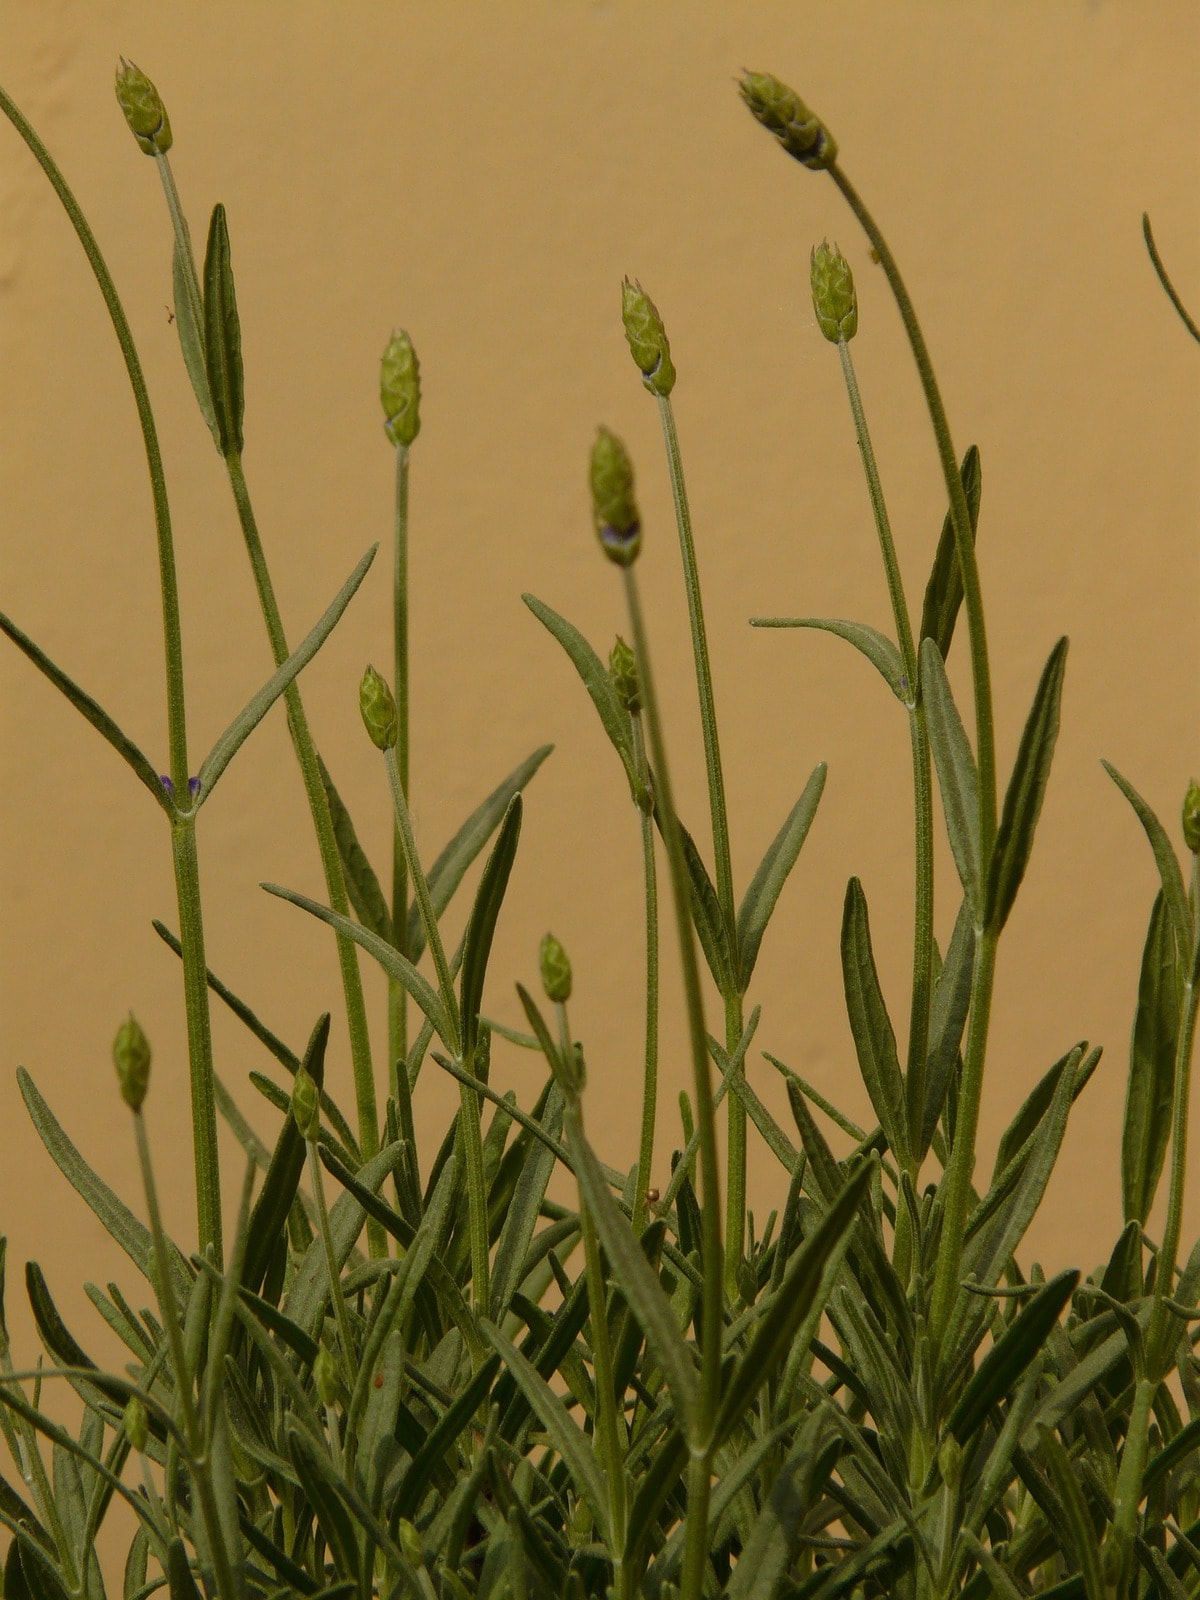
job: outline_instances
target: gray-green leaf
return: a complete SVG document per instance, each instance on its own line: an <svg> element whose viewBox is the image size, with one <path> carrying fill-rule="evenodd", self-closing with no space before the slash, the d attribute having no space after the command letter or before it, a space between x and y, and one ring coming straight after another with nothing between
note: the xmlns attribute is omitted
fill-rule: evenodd
<svg viewBox="0 0 1200 1600"><path fill-rule="evenodd" d="M904 1083L899 1064L895 1035L882 994L872 950L866 901L859 879L851 878L846 891L841 936L841 955L846 1004L862 1077L885 1137L901 1166L909 1166L910 1141Z"/></svg>
<svg viewBox="0 0 1200 1600"><path fill-rule="evenodd" d="M980 864L978 780L974 758L950 689L941 654L932 638L921 644L921 687L929 739L939 780L948 835L960 879L974 907L978 907L980 898Z"/></svg>
<svg viewBox="0 0 1200 1600"><path fill-rule="evenodd" d="M947 657L963 596L962 580L957 557L957 545L951 516L947 511L924 599L919 639L932 638L943 660ZM971 445L962 461L960 473L968 508L972 541L976 539L982 486L979 450Z"/></svg>
<svg viewBox="0 0 1200 1600"><path fill-rule="evenodd" d="M1177 1039L1180 1017L1181 974L1176 944L1164 891L1160 889L1153 904L1143 955L1127 1085L1122 1142L1122 1193L1125 1219L1144 1224L1153 1205L1169 1141Z"/></svg>
<svg viewBox="0 0 1200 1600"><path fill-rule="evenodd" d="M199 408L219 452L221 444L204 355L204 335L193 308L189 269L176 242L173 250L172 273L175 322L184 362ZM199 307L202 318L203 305Z"/></svg>
<svg viewBox="0 0 1200 1600"><path fill-rule="evenodd" d="M222 455L240 454L243 446L243 416L244 402L240 326L231 264L229 238L224 207L219 203L213 210L208 237L204 267L204 339L206 368L217 428L218 445Z"/></svg>
<svg viewBox="0 0 1200 1600"><path fill-rule="evenodd" d="M764 933L783 887L805 841L822 794L827 772L826 764L822 762L814 769L802 794L774 840L767 850L743 899L737 918L737 945L740 992L745 993L752 975Z"/></svg>
<svg viewBox="0 0 1200 1600"><path fill-rule="evenodd" d="M868 625L848 620L811 617L790 618L780 617L751 618L751 626L766 628L807 628L825 631L843 638L857 649L879 672L898 699L906 704L912 699L911 686L906 684L901 656L894 642L878 630Z"/></svg>

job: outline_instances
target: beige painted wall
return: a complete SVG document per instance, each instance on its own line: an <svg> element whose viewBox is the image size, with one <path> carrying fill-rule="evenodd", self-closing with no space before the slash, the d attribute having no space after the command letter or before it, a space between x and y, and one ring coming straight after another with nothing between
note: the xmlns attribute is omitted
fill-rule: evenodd
<svg viewBox="0 0 1200 1600"><path fill-rule="evenodd" d="M175 123L175 171L196 234L217 198L228 206L247 360L246 464L288 629L298 639L371 541L389 538L391 463L376 402L376 358L393 324L410 329L424 365L424 428L413 454L414 788L419 840L430 854L498 777L545 739L558 749L529 792L525 834L495 952L487 1008L516 1024L515 980L535 981L537 939L551 925L573 954L594 1137L614 1163L634 1158L640 1029L639 844L623 779L570 669L518 599L532 589L606 647L623 620L618 581L593 548L583 471L595 424L609 422L635 451L647 531L642 569L684 809L700 835L705 797L677 549L654 409L629 360L618 317L620 276L639 275L665 314L680 375L676 398L706 592L740 887L819 758L831 768L825 801L763 954L752 997L764 1007L758 1040L863 1118L837 969L838 923L847 876L864 880L886 992L903 1022L910 934L911 806L905 720L872 673L834 639L750 631L756 612L843 614L888 626L887 602L836 358L815 327L806 289L809 245L836 237L857 269L862 310L856 356L913 604L918 604L943 511L936 461L893 305L831 183L787 162L741 107L731 77L743 64L778 71L819 108L890 237L923 315L959 446L979 442L986 476L980 552L990 620L1002 770L1007 772L1039 668L1058 634L1071 635L1063 734L1030 874L1001 949L983 1153L1042 1069L1081 1036L1108 1047L1077 1111L1034 1248L1048 1266L1095 1263L1119 1228L1119 1127L1138 958L1155 881L1145 839L1098 764L1112 758L1173 823L1197 751L1197 358L1152 277L1138 229L1146 207L1184 294L1199 303L1197 8L1183 3L663 4L32 4L0 7L0 76L60 159L107 251L140 343L162 431L176 524L194 749L204 750L271 665L220 463L195 412L168 317L170 236L153 167L135 150L111 97L113 63L124 52L157 79ZM0 1227L10 1235L17 1347L35 1353L16 1266L36 1254L92 1346L108 1349L75 1284L132 1274L54 1170L30 1128L13 1077L23 1063L100 1171L138 1207L130 1131L112 1082L109 1041L131 1005L157 1047L149 1118L173 1227L190 1238L184 1038L178 970L149 927L176 914L163 819L107 749L7 644L0 652ZM109 326L69 227L19 140L6 132L0 157L0 604L166 765L153 525L134 417ZM259 891L263 878L322 892L299 776L277 711L233 766L199 828L210 962L294 1045L340 996L331 943L312 922ZM341 629L303 681L314 731L378 861L385 857L388 794L354 706L362 665L388 657L389 577L384 552ZM666 992L663 1172L686 1074L672 956ZM220 1072L250 1106L246 1072L269 1062L220 1010L214 1024ZM494 1076L529 1102L541 1081L533 1059L497 1047ZM417 1098L430 1138L456 1097L429 1066ZM751 1180L760 1210L780 1198L779 1169L756 1145ZM349 1101L347 1045L337 1024L331 1079ZM942 852L939 932L949 934L952 868ZM753 1081L786 1118L770 1069L756 1058Z"/></svg>

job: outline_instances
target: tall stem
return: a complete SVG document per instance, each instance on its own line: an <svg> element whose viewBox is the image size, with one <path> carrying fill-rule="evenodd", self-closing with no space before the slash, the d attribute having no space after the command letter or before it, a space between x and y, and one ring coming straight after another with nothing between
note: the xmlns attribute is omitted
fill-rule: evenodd
<svg viewBox="0 0 1200 1600"><path fill-rule="evenodd" d="M934 888L932 780L930 754L923 704L918 695L915 643L891 527L849 344L843 337L838 348L862 458L883 561L904 674L914 781L915 871L913 973L906 1081L908 1118L912 1159L909 1170L915 1182L919 1165L918 1150L924 1103L924 1083L932 987Z"/></svg>
<svg viewBox="0 0 1200 1600"><path fill-rule="evenodd" d="M330 905L336 913L348 917L350 908L326 793L321 777L319 763L297 683L290 684L284 695L289 729L300 766L316 834ZM365 1005L355 943L341 932L336 937L348 1021L360 1143L363 1158L369 1160L379 1149L378 1118ZM274 660L278 667L287 659L289 650L239 454L232 450L225 461ZM381 1226L368 1221L368 1236L372 1256L387 1253Z"/></svg>
<svg viewBox="0 0 1200 1600"><path fill-rule="evenodd" d="M394 674L393 684L398 730L396 756L400 785L406 797L409 791L409 670L408 647L408 503L409 447L402 444L396 446L393 587ZM389 978L389 1072L392 1094L397 1095L396 1073L404 1068L407 1055L407 990L395 980ZM401 955L408 957L408 886L406 860L398 829L393 831L392 917L394 941Z"/></svg>
<svg viewBox="0 0 1200 1600"><path fill-rule="evenodd" d="M702 1295L701 1372L695 1412L688 1422L690 1452L686 1531L681 1600L700 1600L708 1554L708 1510L711 1487L712 1453L711 1435L719 1399L724 1295L718 1162L713 1096L694 930L691 921L687 872L670 781L664 738L653 680L647 639L634 568L624 567L625 589L658 791L657 797L667 848L682 968L693 1072L702 1186Z"/></svg>
<svg viewBox="0 0 1200 1600"><path fill-rule="evenodd" d="M632 1217L634 1232L639 1234L646 1224L649 1209L648 1190L653 1157L657 1104L659 985L659 934L657 873L654 850L654 831L649 811L639 810L643 861L646 931L646 1003L642 1109L637 1176ZM640 712L631 716L635 772L643 785L648 784L649 776Z"/></svg>
<svg viewBox="0 0 1200 1600"><path fill-rule="evenodd" d="M186 728L183 656L173 536L162 455L143 370L120 297L94 235L59 167L35 132L7 94L0 90L0 106L46 174L76 233L97 282L119 344L136 407L150 480L158 557L164 647L170 776L176 797L188 795L189 767ZM212 1249L218 1267L222 1259L220 1182L214 1103L213 1068L198 870L193 831L190 845L181 844L173 821L173 857L180 916L195 1152L195 1189L200 1250Z"/></svg>
<svg viewBox="0 0 1200 1600"><path fill-rule="evenodd" d="M684 573L707 773L717 895L735 968L737 930L726 800L708 646L690 512L672 404L668 394L658 398ZM728 1096L727 1125L727 1182L725 1244L725 1280L728 1294L736 1294L737 1269L742 1260L746 1195L747 1126L745 1107L736 1093ZM742 1001L736 969L727 992L722 995L725 1017L726 1049L732 1055L742 1034Z"/></svg>

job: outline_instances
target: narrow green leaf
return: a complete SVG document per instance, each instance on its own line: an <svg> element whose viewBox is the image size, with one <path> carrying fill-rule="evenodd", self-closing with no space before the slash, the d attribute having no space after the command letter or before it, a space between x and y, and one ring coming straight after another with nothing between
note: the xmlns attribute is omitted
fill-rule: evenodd
<svg viewBox="0 0 1200 1600"><path fill-rule="evenodd" d="M1187 964L1192 952L1192 926L1183 876L1178 859L1163 826L1152 808L1114 766L1106 761L1100 763L1128 801L1142 825L1153 851L1181 960Z"/></svg>
<svg viewBox="0 0 1200 1600"><path fill-rule="evenodd" d="M438 916L445 910L468 869L503 819L513 798L523 790L554 748L551 743L536 750L513 770L487 797L466 820L436 858L428 874L428 883L435 912ZM408 922L408 955L415 964L424 949L424 932L420 922L419 908L414 903L410 908Z"/></svg>
<svg viewBox="0 0 1200 1600"><path fill-rule="evenodd" d="M5 1566L5 1595L14 1600L58 1600L70 1600L69 1592L51 1558L20 1524L10 1528L14 1535Z"/></svg>
<svg viewBox="0 0 1200 1600"><path fill-rule="evenodd" d="M943 525L924 599L919 639L932 638L944 660L948 655L963 596L962 580L952 519L948 511ZM970 446L959 469L967 502L972 542L976 540L982 487L980 459L977 447Z"/></svg>
<svg viewBox="0 0 1200 1600"><path fill-rule="evenodd" d="M552 1150L544 1143L534 1140L527 1130L522 1131L528 1145L510 1203L507 1208L495 1254L491 1279L491 1319L499 1325L507 1311L513 1294L519 1287L524 1274L526 1257L556 1163ZM563 1096L559 1083L552 1082L540 1121L549 1137L558 1140L562 1132Z"/></svg>
<svg viewBox="0 0 1200 1600"><path fill-rule="evenodd" d="M1055 645L1044 668L1021 739L1006 795L988 875L984 924L998 933L1007 919L1027 866L1037 822L1041 810L1059 727L1063 680L1068 642L1064 636Z"/></svg>
<svg viewBox="0 0 1200 1600"><path fill-rule="evenodd" d="M1078 1284L1080 1275L1077 1271L1064 1271L1044 1284L1031 1298L999 1340L994 1344L972 1377L948 1419L947 1427L961 1445L966 1445L982 1426L991 1408L1009 1395L1020 1377L1041 1349Z"/></svg>
<svg viewBox="0 0 1200 1600"><path fill-rule="evenodd" d="M978 778L973 755L946 676L943 660L933 640L922 641L920 658L921 689L930 743L938 776L948 836L963 888L974 907L979 907L981 874L979 837Z"/></svg>
<svg viewBox="0 0 1200 1600"><path fill-rule="evenodd" d="M483 1361L426 1437L425 1443L416 1452L399 1488L391 1512L393 1526L397 1517L410 1517L416 1512L428 1490L434 1469L466 1429L472 1428L474 1417L484 1403L501 1368L500 1356L492 1355Z"/></svg>
<svg viewBox="0 0 1200 1600"><path fill-rule="evenodd" d="M607 670L599 656L577 628L532 594L522 594L522 600L565 650L590 696L607 735L623 761L632 786L634 780L632 745L629 717L621 705Z"/></svg>
<svg viewBox="0 0 1200 1600"><path fill-rule="evenodd" d="M1083 1577L1088 1600L1106 1600L1106 1590L1101 1569L1099 1550L1099 1534L1087 1509L1074 1465L1058 1437L1048 1429L1041 1429L1041 1449L1066 1519L1066 1526L1054 1530L1060 1541L1065 1534Z"/></svg>
<svg viewBox="0 0 1200 1600"><path fill-rule="evenodd" d="M1071 1098L1076 1099L1091 1077L1102 1054L1101 1047L1095 1047L1084 1056L1087 1041L1083 1041L1061 1057L1048 1069L1029 1094L1000 1137L992 1179L993 1184L1000 1178L1013 1160L1025 1147L1044 1117L1056 1093L1061 1076L1073 1059L1077 1062Z"/></svg>
<svg viewBox="0 0 1200 1600"><path fill-rule="evenodd" d="M25 1069L17 1067L18 1085L35 1128L56 1165L93 1213L152 1285L153 1283L153 1245L150 1232L86 1163L57 1120ZM193 1278L176 1247L169 1245L176 1294L181 1299L186 1299Z"/></svg>
<svg viewBox="0 0 1200 1600"><path fill-rule="evenodd" d="M200 787L195 808L204 804L230 761L257 725L319 650L343 614L364 578L378 549L377 543L367 551L321 617L301 643L258 691L218 739L202 764L199 773Z"/></svg>
<svg viewBox="0 0 1200 1600"><path fill-rule="evenodd" d="M762 939L783 887L805 841L823 791L827 770L826 764L822 762L814 769L802 794L774 840L767 850L743 899L737 918L737 943L740 993L745 993L753 973Z"/></svg>
<svg viewBox="0 0 1200 1600"><path fill-rule="evenodd" d="M997 1600L1024 1600L1023 1591L1018 1587L1010 1573L985 1544L967 1527L959 1531L961 1538L986 1577Z"/></svg>
<svg viewBox="0 0 1200 1600"><path fill-rule="evenodd" d="M758 1509L749 1540L745 1544L725 1594L725 1600L774 1600L791 1566L797 1535L801 1524L816 1503L841 1450L841 1442L832 1434L825 1408L810 1412L799 1432L798 1440L781 1466L765 1501Z"/></svg>
<svg viewBox="0 0 1200 1600"><path fill-rule="evenodd" d="M1169 1143L1181 990L1180 963L1164 890L1155 897L1143 954L1127 1084L1122 1143L1122 1191L1125 1220L1145 1224L1153 1204Z"/></svg>
<svg viewBox="0 0 1200 1600"><path fill-rule="evenodd" d="M689 881L692 916L700 943L714 981L722 994L728 994L735 985L734 958L716 890L692 836L680 820L678 825ZM656 806L655 817L659 820Z"/></svg>
<svg viewBox="0 0 1200 1600"><path fill-rule="evenodd" d="M804 628L822 630L843 638L857 649L879 672L898 699L907 704L911 697L904 675L902 659L895 643L880 631L868 625L848 620L810 617L790 618L782 617L758 617L750 619L750 625L762 628Z"/></svg>
<svg viewBox="0 0 1200 1600"><path fill-rule="evenodd" d="M630 1226L617 1205L591 1146L581 1134L577 1141L572 1134L576 1175L584 1202L590 1210L618 1287L641 1325L671 1393L679 1418L690 1419L696 1399L696 1376L692 1353L683 1337L671 1305Z"/></svg>
<svg viewBox="0 0 1200 1600"><path fill-rule="evenodd" d="M402 984L448 1046L453 1047L441 999L429 983L413 965L382 939L356 922L301 894L270 883L264 883L260 886L267 892L294 904L360 944L389 974Z"/></svg>
<svg viewBox="0 0 1200 1600"><path fill-rule="evenodd" d="M518 793L509 803L496 841L483 871L466 934L461 975L461 1012L463 1035L463 1065L473 1071L485 976L498 916L506 891L519 840L523 808L522 797Z"/></svg>
<svg viewBox="0 0 1200 1600"><path fill-rule="evenodd" d="M929 1038L925 1077L925 1098L917 1154L922 1158L927 1154L942 1113L950 1083L960 1058L960 1046L969 1008L975 952L974 915L968 896L964 896L941 970L936 981L930 1015Z"/></svg>
<svg viewBox="0 0 1200 1600"><path fill-rule="evenodd" d="M757 1392L769 1380L789 1352L800 1325L820 1313L830 1294L855 1215L871 1180L872 1162L863 1162L846 1182L839 1196L798 1250L788 1268L781 1287L761 1317L724 1390L713 1437L719 1447L743 1419Z"/></svg>
<svg viewBox="0 0 1200 1600"><path fill-rule="evenodd" d="M240 454L243 446L242 430L244 402L240 326L232 272L228 232L224 206L219 204L213 209L208 236L203 275L204 343L206 368L217 428L218 448L223 455Z"/></svg>
<svg viewBox="0 0 1200 1600"><path fill-rule="evenodd" d="M173 804L157 772L142 752L123 732L103 708L64 672L8 617L0 612L0 629L105 739L122 758L169 816L174 814Z"/></svg>
<svg viewBox="0 0 1200 1600"><path fill-rule="evenodd" d="M848 1014L862 1077L887 1142L901 1166L909 1166L910 1141L904 1083L899 1064L895 1037L879 982L871 944L867 906L860 881L852 876L846 890L841 935L841 953L844 989Z"/></svg>
<svg viewBox="0 0 1200 1600"><path fill-rule="evenodd" d="M527 1359L489 1322L485 1320L480 1323L485 1337L499 1355L537 1415L568 1470L577 1493L586 1501L606 1542L611 1543L612 1532L606 1490L591 1439L574 1420L563 1403Z"/></svg>
<svg viewBox="0 0 1200 1600"><path fill-rule="evenodd" d="M318 753L319 771L329 807L336 842L352 906L360 921L385 942L394 946L395 940L391 916L378 879L359 841L350 816L334 784L323 759Z"/></svg>
<svg viewBox="0 0 1200 1600"><path fill-rule="evenodd" d="M292 1115L285 1115L263 1186L251 1213L241 1283L244 1288L256 1293L262 1288L268 1266L280 1236L286 1229L287 1219L296 1196L305 1163L305 1142ZM327 1011L318 1019L306 1049L303 1066L319 1087L323 1084L326 1052L330 1028L330 1015Z"/></svg>
<svg viewBox="0 0 1200 1600"><path fill-rule="evenodd" d="M367 1501L377 1516L380 1512L384 1478L396 1459L398 1449L395 1438L396 1421L405 1384L404 1362L405 1352L403 1335L399 1326L393 1325L383 1341L382 1348L368 1364L364 1358L363 1369L371 1374L366 1389L366 1401L355 1461Z"/></svg>
<svg viewBox="0 0 1200 1600"><path fill-rule="evenodd" d="M201 413L219 452L221 443L205 361L203 329L196 323L188 282L188 268L177 243L173 248L172 275L175 322L186 370Z"/></svg>
<svg viewBox="0 0 1200 1600"><path fill-rule="evenodd" d="M356 1526L341 1498L330 1483L319 1454L308 1441L303 1431L293 1421L287 1430L287 1441L290 1458L304 1488L305 1496L315 1515L339 1574L345 1574L360 1582L362 1560Z"/></svg>

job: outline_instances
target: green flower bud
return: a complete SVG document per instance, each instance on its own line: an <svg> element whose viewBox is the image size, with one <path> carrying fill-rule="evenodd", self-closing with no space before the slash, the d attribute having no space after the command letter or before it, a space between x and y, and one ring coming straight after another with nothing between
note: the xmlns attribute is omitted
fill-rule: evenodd
<svg viewBox="0 0 1200 1600"><path fill-rule="evenodd" d="M636 660L633 650L619 635L609 656L609 675L622 708L632 715L640 712L642 706Z"/></svg>
<svg viewBox="0 0 1200 1600"><path fill-rule="evenodd" d="M305 1068L301 1067L296 1073L291 1102L291 1111L302 1137L307 1141L316 1140L320 1126L320 1096L316 1082Z"/></svg>
<svg viewBox="0 0 1200 1600"><path fill-rule="evenodd" d="M112 1047L113 1058L119 1080L121 1096L129 1108L139 1112L146 1096L151 1063L151 1047L139 1023L131 1013L119 1028Z"/></svg>
<svg viewBox="0 0 1200 1600"><path fill-rule="evenodd" d="M636 364L641 372L645 386L652 394L662 398L669 395L674 385L676 376L663 323L656 307L639 284L625 277L622 288L622 315L626 337Z"/></svg>
<svg viewBox="0 0 1200 1600"><path fill-rule="evenodd" d="M836 161L837 145L828 129L792 90L771 74L745 72L738 85L743 100L755 118L775 136L787 153L814 170L826 169Z"/></svg>
<svg viewBox="0 0 1200 1600"><path fill-rule="evenodd" d="M337 1399L338 1385L336 1364L330 1352L322 1345L314 1359L312 1371L318 1395L323 1405L332 1406Z"/></svg>
<svg viewBox="0 0 1200 1600"><path fill-rule="evenodd" d="M372 666L368 666L360 683L359 696L360 712L369 737L378 749L385 751L394 747L398 738L398 717L396 705L391 689L382 677Z"/></svg>
<svg viewBox="0 0 1200 1600"><path fill-rule="evenodd" d="M596 530L602 546L611 560L622 567L631 565L640 550L641 528L633 492L633 471L631 461L623 443L606 428L600 427L592 450L590 462L590 481Z"/></svg>
<svg viewBox="0 0 1200 1600"><path fill-rule="evenodd" d="M543 937L540 948L540 967L543 986L547 997L553 1002L564 1003L569 999L572 991L572 971L570 962L563 946L553 934L548 932Z"/></svg>
<svg viewBox="0 0 1200 1600"><path fill-rule="evenodd" d="M1182 822L1184 838L1188 848L1195 854L1200 854L1200 784L1193 777L1186 793L1182 810Z"/></svg>
<svg viewBox="0 0 1200 1600"><path fill-rule="evenodd" d="M401 1552L412 1567L419 1570L424 1567L424 1552L419 1533L411 1522L401 1517L398 1523L397 1534Z"/></svg>
<svg viewBox="0 0 1200 1600"><path fill-rule="evenodd" d="M173 138L167 112L159 94L151 80L133 64L121 57L116 74L115 89L117 99L129 127L143 152L152 156L165 155L172 146Z"/></svg>
<svg viewBox="0 0 1200 1600"><path fill-rule="evenodd" d="M393 334L384 351L381 364L381 400L385 417L385 432L394 445L410 446L420 430L420 395L419 362L408 334L402 330Z"/></svg>
<svg viewBox="0 0 1200 1600"><path fill-rule="evenodd" d="M946 1434L938 1448L938 1462L943 1481L952 1493L958 1488L962 1478L963 1458L963 1449L953 1434Z"/></svg>
<svg viewBox="0 0 1200 1600"><path fill-rule="evenodd" d="M834 343L853 338L857 330L858 316L856 292L850 267L838 248L823 242L811 251L810 272L813 303L818 325L825 338Z"/></svg>
<svg viewBox="0 0 1200 1600"><path fill-rule="evenodd" d="M145 1452L148 1439L148 1419L145 1405L136 1394L130 1396L125 1408L123 1423L126 1435L132 1448L140 1454Z"/></svg>

